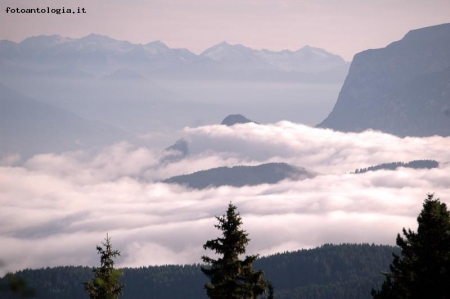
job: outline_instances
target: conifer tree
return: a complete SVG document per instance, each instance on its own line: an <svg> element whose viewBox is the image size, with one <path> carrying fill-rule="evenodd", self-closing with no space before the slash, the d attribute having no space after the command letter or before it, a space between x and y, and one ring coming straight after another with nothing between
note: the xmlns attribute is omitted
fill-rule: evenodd
<svg viewBox="0 0 450 299"><path fill-rule="evenodd" d="M23 278L19 277L18 277L12 273L8 273L2 278L7 281L7 285L6 286L2 285L0 285L0 296L2 292L9 292L13 294L15 298L27 298L36 296L36 294L34 290L28 287L27 283L26 282Z"/></svg>
<svg viewBox="0 0 450 299"><path fill-rule="evenodd" d="M439 199L434 199L432 194L429 194L423 205L423 209L417 219L418 223L418 228L417 233L410 230L403 229L404 238L399 235L397 237L397 244L401 249L401 256L393 254L394 259L390 267L390 273L386 273L386 279L383 283L380 291L372 290L372 295L374 299L406 298L411 299L421 299L425 298L442 299L450 298L450 215L445 203L441 203Z"/></svg>
<svg viewBox="0 0 450 299"><path fill-rule="evenodd" d="M207 295L212 299L253 299L264 293L269 283L263 277L263 271L254 271L252 267L253 262L258 258L258 255L253 255L247 256L242 260L238 259L240 255L245 254L247 245L250 240L247 233L239 227L243 224L240 215L236 211L236 207L230 203L226 214L216 218L220 224L214 226L222 232L222 237L212 240L207 241L203 246L205 250L209 249L222 257L215 259L203 255L202 259L208 266L201 268L202 272L210 279L210 283L205 284Z"/></svg>
<svg viewBox="0 0 450 299"><path fill-rule="evenodd" d="M120 283L119 278L122 274L122 271L114 268L114 259L116 256L120 256L120 252L112 249L111 238L107 236L105 240L106 242L101 244L105 247L103 248L97 245L97 250L101 257L101 266L93 269L95 276L92 282L84 282L85 290L89 295L91 299L116 299L122 295L124 286Z"/></svg>
<svg viewBox="0 0 450 299"><path fill-rule="evenodd" d="M267 299L274 299L274 288L271 282L269 282L268 289L268 295Z"/></svg>

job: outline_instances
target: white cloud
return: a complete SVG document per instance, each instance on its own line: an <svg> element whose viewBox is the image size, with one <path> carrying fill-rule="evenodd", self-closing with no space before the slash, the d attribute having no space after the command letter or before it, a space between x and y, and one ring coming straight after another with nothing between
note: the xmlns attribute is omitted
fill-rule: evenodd
<svg viewBox="0 0 450 299"><path fill-rule="evenodd" d="M117 263L121 266L134 266L155 264L200 262L200 256L206 253L202 247L206 240L217 237L219 233L214 227L216 215L223 215L230 200L235 204L243 217L244 227L250 235L249 253L268 254L281 251L315 247L325 243L362 242L394 244L396 235L404 227L415 229L415 221L427 192L434 192L446 202L450 202L450 164L441 165L439 169L425 170L400 169L396 171L381 171L355 175L347 173L354 169L389 162L431 158L441 161L450 161L450 138L435 137L425 138L399 138L377 132L341 133L283 122L269 125L210 126L184 130L185 138L189 140L190 154L186 159L171 163L163 162L164 153L123 143L104 149L94 156L79 152L35 156L20 166L0 166L0 256L11 270L32 267L52 266L69 264L95 265L99 262L95 249L109 232L114 247L123 253ZM180 186L157 182L170 176L223 165L256 164L269 161L285 161L323 174L315 178L296 182L284 181L277 184L237 188L223 187L204 190L188 190Z"/></svg>
<svg viewBox="0 0 450 299"><path fill-rule="evenodd" d="M401 138L374 131L368 131L361 133L344 133L321 129L316 129L306 126L285 121L274 124L268 125L249 124L227 127L218 125L195 128L186 128L185 132L191 141L191 153L203 152L207 149L217 152L232 153L248 160L254 159L260 161L272 160L275 156L283 160L289 160L296 164L326 173L343 173L352 171L356 168L360 168L387 162L400 161L408 161L414 159L437 159L443 161L450 161L450 153L446 150L450 143L450 139L441 137L417 138Z"/></svg>

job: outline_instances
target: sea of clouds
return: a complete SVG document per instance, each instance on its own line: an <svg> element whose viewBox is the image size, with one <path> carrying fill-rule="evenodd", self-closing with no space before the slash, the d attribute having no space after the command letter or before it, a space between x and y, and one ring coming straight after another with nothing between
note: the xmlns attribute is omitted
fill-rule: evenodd
<svg viewBox="0 0 450 299"><path fill-rule="evenodd" d="M450 138L437 137L421 138L400 138L379 132L343 133L286 122L266 125L248 124L229 127L217 125L183 129L183 135L189 146L189 156L172 159L179 153L140 147L125 143L119 143L100 150L95 154L76 152L37 155L22 163L16 155L4 156L0 161L0 258L6 266L1 271L61 265L98 265L100 261L95 249L109 233L114 248L123 254L117 261L118 266L142 266L168 264L198 263L205 252L202 247L206 240L218 237L220 232L213 226L218 222L214 217L224 214L230 201L236 205L243 219L243 228L249 233L250 241L247 253L269 254L319 246L326 243L358 243L395 244L395 238L404 226L416 230L416 219L427 193L433 193L450 204ZM268 162L284 162L310 170L318 174L315 178L298 181L283 181L273 185L262 185L237 188L227 186L202 190L189 190L182 186L165 184L160 181L169 177L220 166L255 165ZM350 173L356 169L384 163L399 161L406 162L418 159L434 159L441 163L439 168L428 170L401 169L394 171L378 171L355 175Z"/></svg>

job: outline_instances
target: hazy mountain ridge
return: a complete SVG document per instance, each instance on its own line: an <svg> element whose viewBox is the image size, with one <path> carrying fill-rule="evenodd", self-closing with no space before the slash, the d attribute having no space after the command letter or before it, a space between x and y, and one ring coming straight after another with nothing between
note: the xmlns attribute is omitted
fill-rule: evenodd
<svg viewBox="0 0 450 299"><path fill-rule="evenodd" d="M231 186L235 187L252 186L262 184L274 184L284 179L299 180L315 177L315 174L302 168L295 167L285 163L266 163L255 166L243 166L221 167L195 172L190 174L175 176L163 181L165 183L174 183L187 186L188 188L203 189L210 187Z"/></svg>
<svg viewBox="0 0 450 299"><path fill-rule="evenodd" d="M315 73L288 72L280 70L249 68L242 70L227 70L224 64L201 55L197 55L185 49L172 49L160 41L139 45L94 34L78 39L61 37L56 35L30 37L19 43L4 40L0 42L0 82L26 96L72 112L86 119L110 124L131 134L144 137L138 141L165 149L172 138L181 138L177 132L185 126L193 127L211 124L216 119L237 110L254 115L267 123L283 120L300 121L313 125L328 112L334 97L328 95L336 92L345 78L348 62L343 69L339 67ZM305 102L319 103L313 107L318 112L299 115L293 107L303 107ZM275 93L278 102L272 101ZM255 110L254 101L259 103Z"/></svg>
<svg viewBox="0 0 450 299"><path fill-rule="evenodd" d="M237 70L250 68L291 72L293 71L309 73L310 72L314 73L328 70L333 68L348 65L340 56L328 52L322 49L306 46L296 51L284 50L280 51L260 50L255 50L239 44L233 45L224 42L209 48L199 55L203 57L207 57L212 60L224 64L225 68Z"/></svg>
<svg viewBox="0 0 450 299"><path fill-rule="evenodd" d="M429 136L433 135L450 136L450 66L450 24L444 24L410 31L403 39L389 45L385 48L365 51L355 55L347 77L340 93L336 104L329 116L317 126L343 131L359 132L368 129L378 130L400 136Z"/></svg>
<svg viewBox="0 0 450 299"><path fill-rule="evenodd" d="M74 72L81 71L99 77L111 74L120 69L128 69L144 76L155 78L173 77L182 78L225 78L230 79L245 78L251 80L286 80L280 74L293 79L303 78L308 81L308 74L327 72L327 76L312 76L309 80L342 80L348 70L349 64L340 57L322 49L306 46L296 51L283 50L283 51L256 50L240 45L231 45L224 42L209 48L199 55L193 53L186 49L172 49L160 41L156 41L145 44L135 44L125 41L119 41L106 36L92 34L79 39L62 37L57 35L30 37L19 43L4 40L0 41L0 63L26 69L28 75L34 75L34 71L42 72L55 69L70 68ZM265 71L262 75L256 71Z"/></svg>
<svg viewBox="0 0 450 299"><path fill-rule="evenodd" d="M125 139L131 138L128 134L110 125L92 121L83 118L71 112L24 96L19 93L0 84L0 140L2 140L0 147L0 153L5 154L19 153L26 158L37 153L57 152L80 149L89 149L106 145Z"/></svg>

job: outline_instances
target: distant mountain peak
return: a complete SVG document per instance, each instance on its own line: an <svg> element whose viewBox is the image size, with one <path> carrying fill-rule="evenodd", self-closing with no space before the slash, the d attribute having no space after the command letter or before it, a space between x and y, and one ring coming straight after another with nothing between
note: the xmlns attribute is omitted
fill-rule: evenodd
<svg viewBox="0 0 450 299"><path fill-rule="evenodd" d="M109 37L104 35L93 33L92 33L88 35L83 38L103 38L107 37L105 38L111 38Z"/></svg>
<svg viewBox="0 0 450 299"><path fill-rule="evenodd" d="M310 45L306 45L304 46L297 51L316 51L328 53L330 53L321 48L309 46Z"/></svg>
<svg viewBox="0 0 450 299"><path fill-rule="evenodd" d="M88 35L81 38L80 39L80 40L87 41L115 41L114 39L108 36L98 34L94 33L92 33Z"/></svg>
<svg viewBox="0 0 450 299"><path fill-rule="evenodd" d="M301 48L295 52L298 56L298 54L305 55L305 54L309 56L310 55L316 58L317 59L333 59L339 61L343 63L345 62L343 58L338 55L329 52L321 48L309 46L310 45L306 45Z"/></svg>
<svg viewBox="0 0 450 299"><path fill-rule="evenodd" d="M221 125L232 126L236 124L253 123L257 123L253 121L240 114L231 114L224 118L224 119L221 124Z"/></svg>
<svg viewBox="0 0 450 299"><path fill-rule="evenodd" d="M152 55L167 53L165 52L170 51L170 49L167 45L160 41L152 41L154 42L150 42L144 45L145 50L151 54L154 54Z"/></svg>
<svg viewBox="0 0 450 299"><path fill-rule="evenodd" d="M69 41L73 39L62 37L59 35L40 35L38 36L33 36L25 39L21 42L18 44L29 46L52 46L56 44L60 43L63 41Z"/></svg>
<svg viewBox="0 0 450 299"><path fill-rule="evenodd" d="M156 46L160 47L169 48L166 44L159 40L155 41L153 41L146 44L146 46Z"/></svg>
<svg viewBox="0 0 450 299"><path fill-rule="evenodd" d="M217 45L224 46L232 46L232 45L225 41L223 41Z"/></svg>
<svg viewBox="0 0 450 299"><path fill-rule="evenodd" d="M214 61L221 63L236 65L243 65L254 60L256 58L251 56L257 51L239 44L232 45L226 42L222 42L207 49L199 55L202 57L206 57Z"/></svg>
<svg viewBox="0 0 450 299"><path fill-rule="evenodd" d="M52 34L54 35L44 35L32 36L25 39L22 41L26 41L41 40L54 40L62 38L60 35Z"/></svg>
<svg viewBox="0 0 450 299"><path fill-rule="evenodd" d="M203 55L214 50L221 49L228 49L233 50L237 49L244 50L249 50L254 51L254 50L241 44L231 44L225 41L222 42L211 47L207 49L200 54Z"/></svg>

